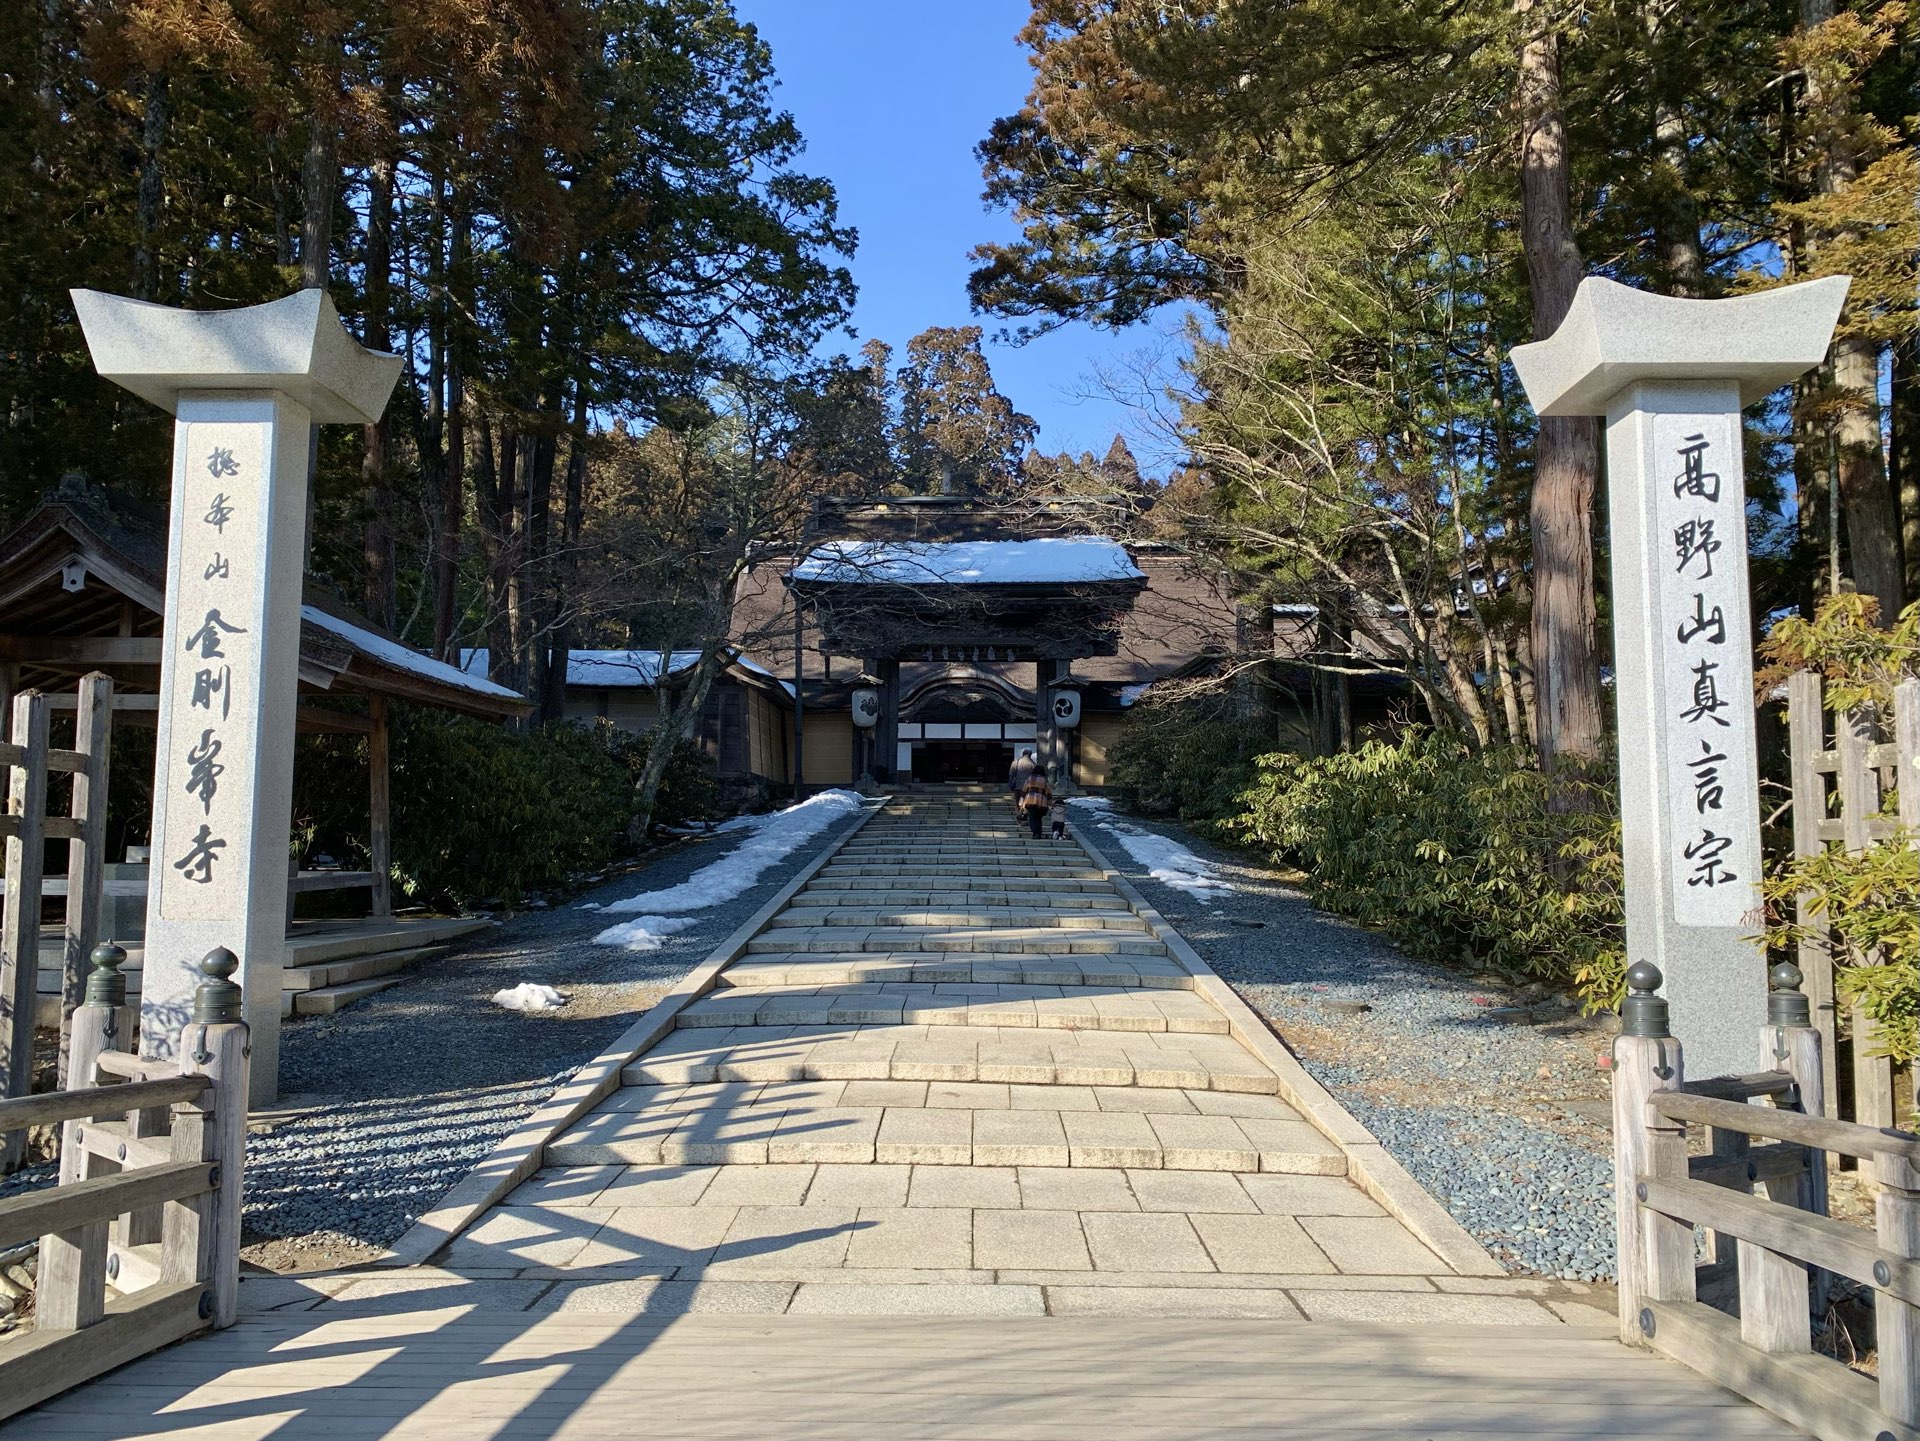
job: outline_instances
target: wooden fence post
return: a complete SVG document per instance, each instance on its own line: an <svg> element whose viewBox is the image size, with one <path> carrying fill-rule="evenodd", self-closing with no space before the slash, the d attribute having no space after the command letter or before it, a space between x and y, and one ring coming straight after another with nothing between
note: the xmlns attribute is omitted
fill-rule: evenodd
<svg viewBox="0 0 1920 1441"><path fill-rule="evenodd" d="M6 885L4 925L0 927L0 1047L0 1068L7 1098L31 1094L39 955L40 904L43 879L49 713L47 698L35 689L14 698L13 744L20 748L19 762L12 767L9 789L6 849ZM26 1132L17 1130L0 1139L0 1175L17 1169L24 1156Z"/></svg>
<svg viewBox="0 0 1920 1441"><path fill-rule="evenodd" d="M1909 1427L1920 1428L1920 1307L1890 1291L1891 1269L1882 1277L1885 1261L1876 1264L1876 1328L1878 1341L1881 1409L1888 1418ZM1874 1172L1878 1184L1876 1240L1883 1251L1910 1261L1920 1259L1920 1165L1900 1155L1882 1154L1875 1157Z"/></svg>
<svg viewBox="0 0 1920 1441"><path fill-rule="evenodd" d="M1788 678L1793 847L1796 858L1816 856L1826 847L1819 828L1827 816L1826 784L1820 762L1827 749L1822 677L1813 671L1799 671ZM1829 944L1832 928L1810 912L1805 894L1795 901L1795 921L1801 928L1816 929L1829 941L1809 937L1798 944L1797 959L1806 982L1813 1024L1820 1036L1823 1072L1823 1105L1837 1105L1837 1013L1835 997L1835 962Z"/></svg>
<svg viewBox="0 0 1920 1441"><path fill-rule="evenodd" d="M1871 842L1869 822L1879 809L1879 778L1868 762L1868 750L1873 740L1873 719L1869 710L1857 709L1837 718L1836 738L1843 843L1849 854L1860 854ZM1871 1056L1879 1029L1858 1004L1851 1011L1851 1069L1853 1080L1854 1122L1878 1128L1891 1127L1895 1122L1891 1062L1884 1056Z"/></svg>
<svg viewBox="0 0 1920 1441"><path fill-rule="evenodd" d="M69 1067L74 1010L82 1004L90 958L99 941L104 892L104 856L107 814L113 684L109 677L96 671L81 678L78 685L75 727L75 750L86 758L84 766L73 773L70 816L78 824L78 833L69 840L61 1008L61 1045L58 1075L61 1089L92 1084L90 1074Z"/></svg>
<svg viewBox="0 0 1920 1441"><path fill-rule="evenodd" d="M102 1220L72 1232L47 1234L41 1238L36 1303L38 1328L53 1331L81 1330L104 1318L108 1271L110 1221ZM94 973L85 990L85 1002L72 1013L70 1058L74 1083L62 1089L86 1089L94 1086L98 1059L102 1052L125 1049L130 1025L125 979L118 969L127 957L124 948L102 945L93 954ZM63 1124L58 1184L65 1185L117 1172L119 1164L84 1147L81 1138L87 1121L68 1121Z"/></svg>
<svg viewBox="0 0 1920 1441"><path fill-rule="evenodd" d="M1920 678L1910 678L1895 686L1893 700L1895 763L1895 781L1899 822L1908 832L1910 844L1920 849ZM1908 1106L1911 1113L1920 1114L1920 1062L1910 1068Z"/></svg>
<svg viewBox="0 0 1920 1441"><path fill-rule="evenodd" d="M1739 1242L1738 1269L1742 1341L1759 1350L1777 1353L1803 1352L1811 1348L1811 1280L1808 1268L1791 1258L1748 1239ZM1783 1070L1797 1079L1794 1093L1783 1099L1784 1108L1802 1110L1818 1116L1820 1077L1819 1034L1812 1028L1809 1002L1800 989L1802 977L1798 967L1784 961L1769 972L1768 1023L1761 1031L1761 1070ZM1805 1211L1826 1212L1825 1152L1811 1149L1807 1174L1765 1182L1769 1198Z"/></svg>
<svg viewBox="0 0 1920 1441"><path fill-rule="evenodd" d="M369 865L372 875L370 910L372 916L384 918L392 915L390 768L390 725L388 701L384 695L370 694L368 698L368 715L372 726L367 739L369 774Z"/></svg>
<svg viewBox="0 0 1920 1441"><path fill-rule="evenodd" d="M172 1156L175 1161L212 1161L216 1165L214 1190L204 1195L166 1205L163 1227L162 1279L168 1283L208 1282L203 1316L216 1330L231 1324L236 1314L248 1090L248 1034L242 989L230 980L240 963L232 951L220 946L198 963L205 980L195 990L193 1019L181 1034L181 1074L205 1074L213 1082L199 1098L174 1109Z"/></svg>
<svg viewBox="0 0 1920 1441"><path fill-rule="evenodd" d="M1645 1344L1652 1313L1642 1313L1646 1299L1693 1299L1693 1230L1639 1206L1640 1177L1673 1169L1673 1140L1677 1137L1679 1175L1686 1178L1684 1127L1650 1116L1646 1101L1656 1092L1680 1088L1683 1080L1682 1047L1670 1034L1667 1003L1656 994L1663 978L1657 966L1641 960L1627 970L1628 996L1622 1006L1622 1031L1614 1044L1612 1073L1617 1270L1621 1340L1629 1344ZM1684 1232L1684 1252L1676 1251L1675 1227ZM1684 1254L1684 1267L1675 1266L1675 1254Z"/></svg>

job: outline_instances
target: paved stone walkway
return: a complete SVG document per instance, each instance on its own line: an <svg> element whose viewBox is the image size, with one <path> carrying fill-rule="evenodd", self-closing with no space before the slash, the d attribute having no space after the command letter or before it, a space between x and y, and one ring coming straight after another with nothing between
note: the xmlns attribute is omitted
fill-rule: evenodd
<svg viewBox="0 0 1920 1441"><path fill-rule="evenodd" d="M546 1168L450 1246L438 1276L486 1282L503 1305L572 1311L727 1311L861 1314L1154 1315L1531 1324L1606 1319L1564 1286L1460 1276L1348 1180L1343 1150L1278 1098L1276 1074L1230 1035L1227 1020L1077 843L1027 840L999 796L930 793L897 797L790 902L667 1038L625 1068L623 1087L546 1149ZM361 1303L429 1280L418 1273L353 1283L340 1300Z"/></svg>
<svg viewBox="0 0 1920 1441"><path fill-rule="evenodd" d="M1234 1040L1218 1009L1077 845L1026 842L996 799L912 795L895 801L830 862L666 1039L625 1068L624 1085L549 1148L549 1165L448 1248L442 1265L371 1275L243 1279L239 1325L139 1361L0 1428L3 1441L485 1441L767 1437L809 1441L1167 1441L1402 1437L1779 1438L1797 1434L1675 1365L1621 1346L1595 1292L1563 1283L1458 1274L1346 1177L1348 1155L1278 1099L1276 1074Z"/></svg>

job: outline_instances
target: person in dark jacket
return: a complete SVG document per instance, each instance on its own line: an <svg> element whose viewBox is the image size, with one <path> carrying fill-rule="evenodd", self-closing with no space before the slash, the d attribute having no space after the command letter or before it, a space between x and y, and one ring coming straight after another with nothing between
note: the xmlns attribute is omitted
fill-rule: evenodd
<svg viewBox="0 0 1920 1441"><path fill-rule="evenodd" d="M1021 811L1021 797L1027 780L1037 768L1037 762L1034 750L1029 748L1019 754L1010 769L1009 776L1009 788L1017 817Z"/></svg>
<svg viewBox="0 0 1920 1441"><path fill-rule="evenodd" d="M1021 790L1018 802L1019 812L1026 819L1033 839L1039 840L1053 802L1052 790L1044 771L1036 766L1028 775Z"/></svg>

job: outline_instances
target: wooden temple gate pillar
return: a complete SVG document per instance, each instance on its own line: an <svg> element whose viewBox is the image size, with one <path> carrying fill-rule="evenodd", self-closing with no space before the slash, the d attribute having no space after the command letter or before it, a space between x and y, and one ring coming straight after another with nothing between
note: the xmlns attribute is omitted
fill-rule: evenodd
<svg viewBox="0 0 1920 1441"><path fill-rule="evenodd" d="M391 916L390 739L389 707L386 695L369 693L367 700L370 725L368 740L370 824L369 839L369 867L372 874L370 893L370 915L383 918Z"/></svg>
<svg viewBox="0 0 1920 1441"><path fill-rule="evenodd" d="M909 778L898 775L898 758L901 662L897 659L890 658L879 662L876 672L881 681L881 714L877 725L873 728L875 749L874 774L878 780L895 781Z"/></svg>

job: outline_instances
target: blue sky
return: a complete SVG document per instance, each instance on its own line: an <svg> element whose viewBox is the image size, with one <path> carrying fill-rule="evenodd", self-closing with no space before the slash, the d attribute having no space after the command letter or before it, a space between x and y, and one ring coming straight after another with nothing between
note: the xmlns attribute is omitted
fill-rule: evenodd
<svg viewBox="0 0 1920 1441"><path fill-rule="evenodd" d="M1013 38L1030 13L1026 0L734 0L737 14L756 25L773 50L780 104L792 111L809 145L801 167L836 183L843 221L857 228L861 240L852 268L860 290L855 320L860 342L879 337L900 352L911 337L931 325L982 324L989 334L988 354L1000 389L1041 424L1042 449L1104 452L1115 431L1127 432L1151 470L1153 444L1126 407L1097 393L1100 367L1126 371L1136 357L1165 348L1152 326L1117 335L1077 324L1018 348L991 343L1001 321L971 315L965 291L969 250L983 240L1011 237L1016 231L1006 214L987 211L980 199L983 181L972 150L996 117L1018 110L1030 82L1025 53Z"/></svg>

